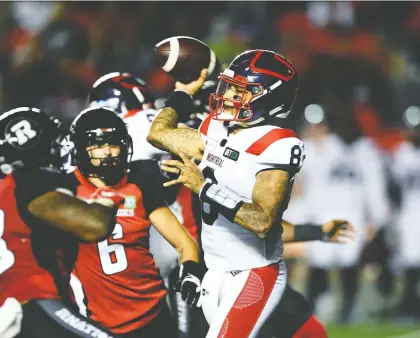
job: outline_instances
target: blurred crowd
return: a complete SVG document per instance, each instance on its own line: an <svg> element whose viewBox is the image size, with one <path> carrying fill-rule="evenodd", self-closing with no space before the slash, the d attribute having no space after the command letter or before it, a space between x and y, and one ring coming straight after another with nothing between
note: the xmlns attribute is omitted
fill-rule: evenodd
<svg viewBox="0 0 420 338"><path fill-rule="evenodd" d="M285 2L163 2L88 2L0 2L0 107L2 111L17 106L36 106L69 122L86 104L86 97L92 85L99 76L114 71L127 71L145 80L158 97L165 97L173 89L174 81L155 64L154 45L165 38L178 35L192 36L207 42L213 49L221 62L228 62L237 54L249 48L271 49L287 57L294 65L300 76L300 95L294 109L298 117L296 126L308 141L308 159L312 149L324 151L318 162L309 159L305 171L318 173L309 180L315 180L325 174L319 169L327 160L333 179L345 177L349 182L340 184L322 201L332 209L333 200L349 203L352 214L330 212L322 215L308 212L313 201L320 197L313 192L321 188L305 185L304 179L297 183L297 193L291 207L305 203L306 217L320 223L327 217L351 217L355 214L369 214L365 222L377 223L365 229L363 215L356 222L364 236L358 245L353 258L333 264L314 258L311 262L312 271L309 297L313 303L326 287L325 269L338 266L343 272L344 308L341 320L348 320L348 312L352 309L356 293L359 263L374 260L382 267L377 286L385 295L392 290L391 280L395 270L390 262L394 262L384 231L390 227L391 214L404 201L404 189L392 189L404 185L398 170L393 171L395 152L401 152L407 120L412 128L420 123L420 114L416 106L420 105L420 2ZM412 307L419 309L415 292L420 272L420 255L405 269L406 291L401 302L402 312L420 316ZM347 159L338 165L334 158L326 159L333 152ZM419 228L414 213L404 222ZM420 153L408 151L409 163L415 162ZM290 210L290 217L303 218L300 205L296 213ZM372 137L374 145L365 145L363 136ZM370 195L368 201L357 209L361 198ZM415 172L413 177L408 186L415 186ZM419 137L411 130L411 141ZM375 186L365 192L367 182ZM356 162L360 164L359 168L349 168ZM316 247L310 256L315 258ZM375 234L369 237L369 230Z"/></svg>
<svg viewBox="0 0 420 338"><path fill-rule="evenodd" d="M384 3L366 2L184 2L30 2L20 1L0 3L0 31L1 41L0 57L1 105L3 109L17 105L43 103L47 111L54 109L69 115L79 100L85 98L89 87L97 77L111 71L128 71L146 80L157 95L166 95L173 86L172 79L156 67L153 48L156 43L169 36L182 35L193 36L210 44L222 62L228 62L239 52L252 47L272 49L290 58L301 76L301 95L296 107L300 113L308 103L319 103L332 112L354 113L361 117L366 133L379 134L383 126L387 128L400 126L402 112L409 106L419 104L417 97L420 51L417 43L420 33L420 5L415 2L388 2Z"/></svg>

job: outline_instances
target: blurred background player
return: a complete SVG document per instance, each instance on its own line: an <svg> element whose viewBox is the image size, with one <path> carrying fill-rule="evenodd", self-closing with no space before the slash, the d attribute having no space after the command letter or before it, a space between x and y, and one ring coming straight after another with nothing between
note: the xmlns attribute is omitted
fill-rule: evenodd
<svg viewBox="0 0 420 338"><path fill-rule="evenodd" d="M90 337L90 333L112 335L91 321L83 319L71 308L68 290L70 274L77 256L78 240L93 241L109 233L114 222L116 209L113 201L108 198L90 205L70 196L59 169L61 165L59 141L62 136L58 120L51 118L37 108L20 107L4 113L0 117L0 249L0 304L5 303L0 321L0 337L25 337ZM76 331L66 319L70 318L83 324L83 328ZM14 321L10 318L13 314L17 316ZM23 313L19 309L22 303Z"/></svg>
<svg viewBox="0 0 420 338"><path fill-rule="evenodd" d="M124 196L125 202L117 212L115 228L110 236L94 244L80 244L79 254L73 274L77 278L72 286L81 312L96 320L112 331L126 337L136 337L140 335L162 337L175 337L176 331L165 300L167 292L149 248L149 231L151 224L176 248L181 266L179 280L181 294L188 304L194 304L198 301L200 281L197 276L199 256L197 245L178 221L168 207L164 199L163 177L156 161L150 160L139 160L131 163L132 143L124 122L112 109L101 107L92 107L81 112L71 124L71 140L74 144L74 159L77 169L67 177L72 182L73 190L81 198L94 200L99 191L106 193L113 193Z"/></svg>
<svg viewBox="0 0 420 338"><path fill-rule="evenodd" d="M419 219L420 215L420 149L420 108L416 106L412 106L405 111L403 118L406 128L406 140L401 143L394 151L391 166L393 177L399 188L399 206L396 211L396 216L394 219L396 225L394 233L396 240L396 247L395 260L399 268L403 270L405 281L402 297L398 310L398 314L403 318L413 321L419 320L420 316L420 298L418 292L418 287L420 279L420 247L417 243L417 239L420 238L420 225L415 220Z"/></svg>
<svg viewBox="0 0 420 338"><path fill-rule="evenodd" d="M358 288L360 255L369 237L369 223L376 228L384 226L387 220L390 205L387 196L387 185L383 161L377 148L369 138L361 138L359 125L352 115L345 111L341 114L330 114L317 105L310 105L305 111L307 122L305 143L307 154L307 162L298 183L303 200L302 210L307 218L308 222L323 222L329 219L338 217L346 218L353 223L357 232L356 241L340 246L333 244L310 243L308 247L308 260L311 267L310 271L308 297L311 305L315 306L317 299L328 287L328 270L336 267L340 269L340 275L343 300L341 310L337 320L342 323L348 323L351 319Z"/></svg>
<svg viewBox="0 0 420 338"><path fill-rule="evenodd" d="M159 160L172 157L170 154L155 147L145 140L149 132L151 124L157 113L155 106L156 100L144 81L128 73L109 73L98 79L94 84L88 98L90 107L107 107L113 110L126 124L129 134L133 140L133 161L140 160ZM167 288L171 291L178 278L179 271L178 253L170 243L157 231L155 227L150 227L150 249ZM196 221L200 217L194 216L192 208L193 195L188 188L179 185L170 189L166 189L164 198L179 221L198 243L198 229ZM189 308L179 293L170 293L170 304L178 319L179 338L187 337L190 329Z"/></svg>

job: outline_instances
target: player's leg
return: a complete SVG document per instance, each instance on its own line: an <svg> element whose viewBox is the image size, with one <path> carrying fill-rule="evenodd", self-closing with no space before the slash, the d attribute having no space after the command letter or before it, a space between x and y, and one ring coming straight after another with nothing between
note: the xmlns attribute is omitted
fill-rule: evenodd
<svg viewBox="0 0 420 338"><path fill-rule="evenodd" d="M420 299L417 292L420 275L420 247L416 241L420 234L420 230L417 224L413 226L412 222L404 222L402 226L400 226L400 241L398 251L399 260L404 272L404 285L402 298L398 307L398 315L404 318L411 319L419 315ZM410 224L411 230L409 227Z"/></svg>
<svg viewBox="0 0 420 338"><path fill-rule="evenodd" d="M279 338L301 338L305 337L318 338L322 338L326 337L326 332L324 327L315 317L312 312L309 304L303 296L288 285L279 304L271 316L269 324L271 328L272 336Z"/></svg>
<svg viewBox="0 0 420 338"><path fill-rule="evenodd" d="M274 310L278 305L283 294L287 280L287 270L283 261L265 267L242 271L234 271L225 273L221 288L220 300L217 312L212 319L210 325L206 338L214 338L218 337L231 338L253 338L257 336L264 323L268 320Z"/></svg>
<svg viewBox="0 0 420 338"><path fill-rule="evenodd" d="M307 290L308 288L308 301L313 312L315 310L316 302L321 294L329 289L329 281L328 270L323 268L314 267L310 267L309 272L308 285Z"/></svg>
<svg viewBox="0 0 420 338"><path fill-rule="evenodd" d="M340 269L340 275L342 290L342 306L339 315L339 323L347 323L351 320L351 316L353 312L355 304L357 294L359 286L359 267L357 266L345 267L347 268Z"/></svg>
<svg viewBox="0 0 420 338"><path fill-rule="evenodd" d="M398 311L400 316L417 316L419 311L419 297L417 291L417 287L419 279L420 274L420 270L418 268L408 267L404 271L404 285L402 298L399 307Z"/></svg>
<svg viewBox="0 0 420 338"><path fill-rule="evenodd" d="M310 242L308 245L307 259L310 267L307 288L308 301L311 307L311 310L314 311L319 296L329 289L329 282L328 269L334 265L335 255L335 245L321 242Z"/></svg>
<svg viewBox="0 0 420 338"><path fill-rule="evenodd" d="M338 318L338 322L344 324L348 323L351 319L355 305L359 286L359 265L361 254L362 254L363 244L360 236L359 239L353 242L345 244L341 250L337 252L340 269L340 275L342 299L342 303Z"/></svg>
<svg viewBox="0 0 420 338"><path fill-rule="evenodd" d="M16 338L90 338L94 336L99 337L109 338L118 336L108 331L92 321L82 316L65 304L60 300L45 299L43 300L32 300L22 306L23 310L23 316L21 332Z"/></svg>

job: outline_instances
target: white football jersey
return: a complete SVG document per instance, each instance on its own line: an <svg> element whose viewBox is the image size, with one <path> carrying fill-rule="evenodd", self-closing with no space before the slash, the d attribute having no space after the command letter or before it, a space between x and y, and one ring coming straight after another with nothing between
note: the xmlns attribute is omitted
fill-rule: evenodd
<svg viewBox="0 0 420 338"><path fill-rule="evenodd" d="M131 115L129 114L123 117L123 121L126 123L129 135L132 137L133 143L133 154L132 161L140 160L153 159L160 159L164 155L168 154L168 153L157 148L150 144L146 139L150 129L153 121L157 114L157 111L153 109L149 109L145 110L139 111Z"/></svg>
<svg viewBox="0 0 420 338"><path fill-rule="evenodd" d="M322 223L333 218L350 220L358 230L358 236L362 238L366 224L370 222L377 226L383 226L389 214L389 202L387 198L385 169L379 150L369 138L362 138L349 145L345 144L337 135L330 134L321 142L305 140L306 152L307 156L304 168L299 177L302 183L305 205L304 210L307 220L316 223Z"/></svg>
<svg viewBox="0 0 420 338"><path fill-rule="evenodd" d="M398 222L400 226L405 226L411 228L415 227L416 222L420 216L420 149L413 146L409 141L404 142L395 150L392 165L392 172L395 179L401 188L401 207L398 216Z"/></svg>
<svg viewBox="0 0 420 338"><path fill-rule="evenodd" d="M211 178L221 185L231 190L240 196L245 203L252 203L252 193L256 180L256 176L260 171L270 169L283 169L298 172L302 166L305 155L302 141L290 130L268 125L244 129L237 133L228 135L228 130L222 123L207 117L199 128L205 147L203 157L200 166L206 178ZM230 221L214 210L215 206L204 203L202 207L202 244L208 269L225 271L244 270L265 266L280 260L283 250L280 225L276 225L265 239L261 239L255 234L241 226ZM290 181L290 191L294 180L294 174Z"/></svg>

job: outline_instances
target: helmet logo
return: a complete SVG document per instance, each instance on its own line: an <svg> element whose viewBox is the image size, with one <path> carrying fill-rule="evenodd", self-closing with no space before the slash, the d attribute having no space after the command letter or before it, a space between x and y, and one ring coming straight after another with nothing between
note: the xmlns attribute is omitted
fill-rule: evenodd
<svg viewBox="0 0 420 338"><path fill-rule="evenodd" d="M21 120L16 123L12 120L13 125L6 127L9 132L6 133L6 138L9 144L16 147L21 148L25 148L28 142L32 140L38 136L38 134L32 127L31 123L27 120Z"/></svg>
<svg viewBox="0 0 420 338"><path fill-rule="evenodd" d="M246 118L250 117L252 115L250 110L246 110L244 111L243 111L242 115Z"/></svg>

